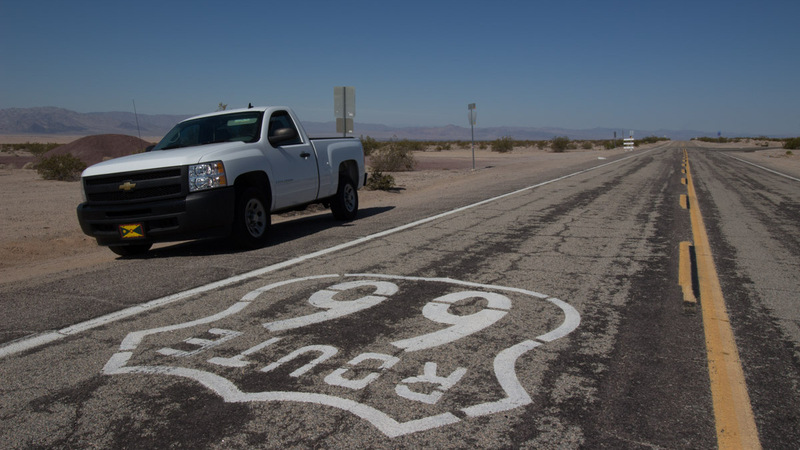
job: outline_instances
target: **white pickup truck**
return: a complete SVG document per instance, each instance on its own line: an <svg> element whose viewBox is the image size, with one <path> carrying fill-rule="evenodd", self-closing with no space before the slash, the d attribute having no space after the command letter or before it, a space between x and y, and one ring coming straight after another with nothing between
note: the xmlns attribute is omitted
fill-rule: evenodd
<svg viewBox="0 0 800 450"><path fill-rule="evenodd" d="M256 248L265 244L273 213L302 208L313 203L329 204L334 216L341 220L354 220L358 210L358 191L366 181L363 150L360 141L352 138L309 138L293 111L285 107L253 107L246 109L223 111L194 117L178 123L151 151L101 162L86 169L82 175L84 202L77 207L77 214L83 232L123 257L146 253L155 242L230 236L244 248Z"/></svg>

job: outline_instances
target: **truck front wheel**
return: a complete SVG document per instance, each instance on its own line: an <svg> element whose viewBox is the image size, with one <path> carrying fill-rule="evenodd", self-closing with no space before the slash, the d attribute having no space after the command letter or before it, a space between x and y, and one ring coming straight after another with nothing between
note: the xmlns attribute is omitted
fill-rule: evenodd
<svg viewBox="0 0 800 450"><path fill-rule="evenodd" d="M331 203L331 209L334 216L337 220L349 221L355 219L358 211L358 196L357 189L353 181L348 176L340 176L339 184L337 192Z"/></svg>
<svg viewBox="0 0 800 450"><path fill-rule="evenodd" d="M249 187L244 190L238 195L236 200L235 217L233 235L235 241L239 246L250 249L262 247L266 242L271 223L271 219L269 203L262 191L253 187Z"/></svg>

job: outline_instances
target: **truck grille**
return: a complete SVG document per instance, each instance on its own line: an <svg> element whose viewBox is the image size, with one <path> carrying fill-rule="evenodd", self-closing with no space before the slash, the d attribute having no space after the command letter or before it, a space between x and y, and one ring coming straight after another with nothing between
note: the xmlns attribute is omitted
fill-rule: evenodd
<svg viewBox="0 0 800 450"><path fill-rule="evenodd" d="M185 196L188 190L184 182L187 178L182 167L144 171L120 173L104 176L86 177L83 181L88 202L119 202L157 200Z"/></svg>

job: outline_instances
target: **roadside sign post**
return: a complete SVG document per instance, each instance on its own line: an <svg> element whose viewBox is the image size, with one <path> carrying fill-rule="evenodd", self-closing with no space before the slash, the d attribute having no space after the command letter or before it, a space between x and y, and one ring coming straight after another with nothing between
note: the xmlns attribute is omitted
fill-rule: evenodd
<svg viewBox="0 0 800 450"><path fill-rule="evenodd" d="M351 86L336 86L334 89L334 113L336 121L337 132L341 132L345 138L348 132L352 133L354 129L355 103L355 88Z"/></svg>
<svg viewBox="0 0 800 450"><path fill-rule="evenodd" d="M475 153L474 149L475 145L474 136L474 126L476 123L477 114L476 109L476 103L472 103L468 105L469 114L468 112L468 117L471 127L472 151L472 169L475 170Z"/></svg>
<svg viewBox="0 0 800 450"><path fill-rule="evenodd" d="M633 135L635 131L631 130L628 138L624 138L623 140L624 144L624 147L623 147L625 151L633 151L635 147L635 143Z"/></svg>

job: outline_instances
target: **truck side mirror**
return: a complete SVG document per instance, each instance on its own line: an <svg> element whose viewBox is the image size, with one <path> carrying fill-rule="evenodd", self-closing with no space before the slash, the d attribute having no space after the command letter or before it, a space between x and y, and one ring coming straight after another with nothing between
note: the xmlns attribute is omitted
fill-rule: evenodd
<svg viewBox="0 0 800 450"><path fill-rule="evenodd" d="M278 146L282 143L289 141L296 140L299 136L297 130L293 128L280 128L275 130L268 138L268 140L272 146Z"/></svg>

